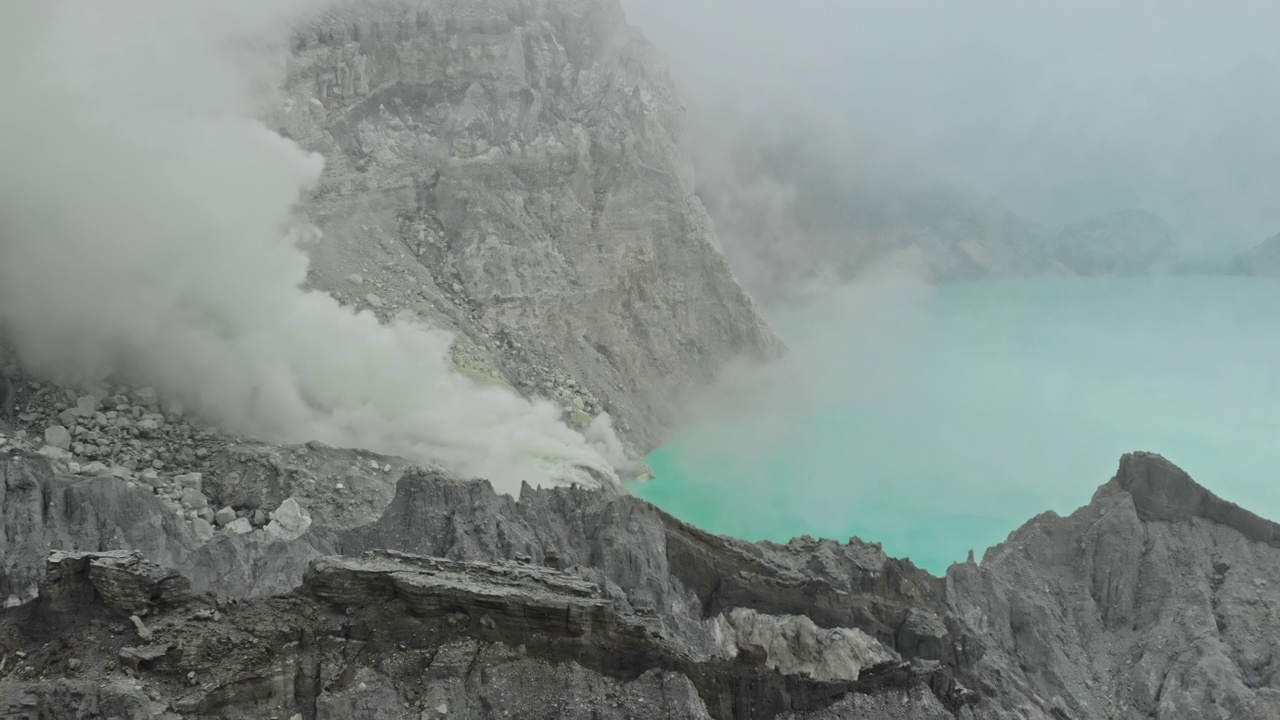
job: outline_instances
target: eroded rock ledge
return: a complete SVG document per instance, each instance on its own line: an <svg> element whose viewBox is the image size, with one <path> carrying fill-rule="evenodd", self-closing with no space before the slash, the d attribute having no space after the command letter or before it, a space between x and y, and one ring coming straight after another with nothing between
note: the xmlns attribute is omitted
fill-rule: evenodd
<svg viewBox="0 0 1280 720"><path fill-rule="evenodd" d="M400 717L528 715L527 699L545 694L540 682L557 682L564 693L542 709L556 716L766 718L782 713L820 711L849 694L877 695L918 689L940 672L936 665L888 661L867 669L857 680L829 681L775 671L758 655L698 660L663 635L652 615L620 611L594 584L570 573L526 563L467 562L375 551L360 558L328 557L312 561L302 587L290 595L241 602L191 594L184 580L133 552L69 553L53 552L38 600L0 620L6 660L11 650L18 662L0 683L0 713L7 716L59 706L79 712L127 712L130 717Z"/></svg>
<svg viewBox="0 0 1280 720"><path fill-rule="evenodd" d="M957 564L940 580L863 542L798 539L786 544L750 543L700 532L631 496L575 489L524 489L519 499L496 494L488 484L413 468L398 478L391 503L372 524L334 528L323 517L295 538L258 541L227 531L205 542L165 511L154 494L113 477L63 477L38 455L18 453L0 459L0 585L18 605L0 614L0 697L33 698L69 717L289 717L288 708L309 717L429 717L443 703L452 717L533 717L736 718L1138 718L1265 717L1280 710L1280 678L1273 649L1280 646L1280 549L1271 545L1274 525L1214 497L1158 455L1132 454L1089 504L1067 517L1045 512L975 562ZM352 460L331 449L306 456L319 474ZM175 573L105 549L131 551L191 578L192 596ZM45 571L50 548L63 550Z"/></svg>

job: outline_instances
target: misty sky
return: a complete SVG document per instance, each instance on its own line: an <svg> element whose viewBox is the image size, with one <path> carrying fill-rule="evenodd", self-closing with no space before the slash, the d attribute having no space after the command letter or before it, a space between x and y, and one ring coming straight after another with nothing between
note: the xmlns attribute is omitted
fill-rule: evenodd
<svg viewBox="0 0 1280 720"><path fill-rule="evenodd" d="M1142 0L1123 2L1002 0L893 2L886 0L623 0L629 17L666 55L692 112L732 109L736 117L770 124L804 122L832 129L832 144L863 144L919 172L999 195L1016 210L1040 221L1069 221L1106 211L1138 207L1163 215L1196 247L1223 249L1253 244L1280 230L1280 4L1259 1L1222 3Z"/></svg>

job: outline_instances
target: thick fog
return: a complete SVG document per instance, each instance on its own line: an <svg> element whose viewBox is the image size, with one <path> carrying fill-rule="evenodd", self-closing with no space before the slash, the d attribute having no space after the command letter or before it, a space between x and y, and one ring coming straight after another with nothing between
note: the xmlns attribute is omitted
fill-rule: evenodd
<svg viewBox="0 0 1280 720"><path fill-rule="evenodd" d="M487 477L506 492L533 483L584 477L579 465L612 475L603 454L616 449L606 416L598 420L599 449L560 421L558 408L547 402L529 402L504 388L483 388L448 369L449 336L406 319L381 327L373 315L344 308L326 294L301 290L309 262L299 246L317 231L292 214L293 204L317 181L325 162L255 121L252 87L269 78L292 19L319 4L300 0L113 0L7 0L0 4L0 98L0 333L30 369L69 382L98 382L122 376L156 387L164 398L232 431L274 441L324 441L442 463L464 475Z"/></svg>
<svg viewBox="0 0 1280 720"><path fill-rule="evenodd" d="M1157 214L1174 226L1191 257L1216 257L1253 244L1280 231L1280 132L1280 43L1280 6L1262 1L1214 3L1163 0L1042 2L1007 0L895 2L860 0L624 0L629 19L666 54L696 123L710 123L720 137L747 129L807 128L812 142L853 163L868 162L869 183L878 173L906 171L996 196L1015 211L1037 222L1071 222L1114 210L1143 209Z"/></svg>

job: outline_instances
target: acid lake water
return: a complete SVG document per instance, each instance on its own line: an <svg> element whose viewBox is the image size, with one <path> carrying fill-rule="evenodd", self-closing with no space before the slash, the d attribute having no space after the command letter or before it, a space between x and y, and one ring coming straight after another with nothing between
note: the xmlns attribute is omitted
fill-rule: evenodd
<svg viewBox="0 0 1280 720"><path fill-rule="evenodd" d="M678 517L707 530L748 539L782 541L802 535L883 542L886 551L938 573L973 549L979 555L1029 518L1048 509L1065 514L1088 502L1094 490L1111 477L1123 452L1145 449L1163 454L1219 495L1266 517L1280 518L1280 281L1244 278L1158 278L1154 279L1067 279L981 282L931 288L885 285L833 294L773 320L793 351L789 368L699 401L705 408L676 441L648 457L657 478L632 490Z"/></svg>

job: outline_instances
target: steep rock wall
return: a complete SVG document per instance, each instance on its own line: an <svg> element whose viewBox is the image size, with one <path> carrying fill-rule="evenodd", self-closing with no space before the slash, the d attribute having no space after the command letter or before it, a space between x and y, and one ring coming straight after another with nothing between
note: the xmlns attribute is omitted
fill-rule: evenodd
<svg viewBox="0 0 1280 720"><path fill-rule="evenodd" d="M454 359L463 371L562 402L570 419L581 424L601 410L609 411L625 434L644 450L662 441L673 399L737 356L770 356L779 345L720 252L710 218L695 195L692 168L681 149L682 109L659 54L627 24L617 0L385 0L346 3L300 30L284 69L283 92L268 93L266 117L279 130L328 158L322 185L304 207L326 236L313 250L312 284L385 317L406 309L465 336Z"/></svg>

